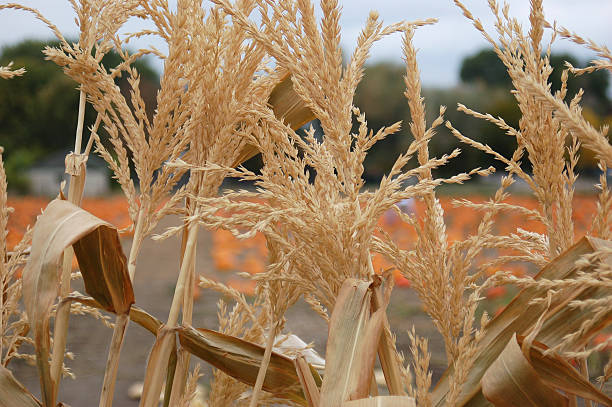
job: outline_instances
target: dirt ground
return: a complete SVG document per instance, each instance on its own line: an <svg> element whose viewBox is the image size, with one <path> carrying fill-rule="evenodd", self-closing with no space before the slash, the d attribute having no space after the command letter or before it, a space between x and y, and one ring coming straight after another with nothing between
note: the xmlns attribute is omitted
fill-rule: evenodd
<svg viewBox="0 0 612 407"><path fill-rule="evenodd" d="M71 320L67 347L76 357L67 363L76 376L75 380L67 378L62 381L58 400L74 407L97 405L102 382L108 348L113 331L89 316L73 316ZM135 281L135 296L137 304L161 320L167 319L178 271L179 239L173 238L162 242L146 241L139 256ZM432 355L433 383L442 374L445 361L442 341L423 311L413 291L405 288L395 288L388 312L391 326L397 337L398 347L408 358L409 344L407 332L414 324L419 334L431 338L430 349ZM147 357L154 340L153 336L142 328L132 323L128 329L122 352L115 394L114 407L135 407L139 402L128 397L128 387L143 380ZM303 303L300 302L287 312L287 329L307 342L313 342L316 350L324 357L327 330L325 323ZM194 326L212 329L217 327L217 303L220 295L207 291L203 291L194 308ZM229 277L228 273L221 273L214 270L210 254L211 238L207 232L202 232L198 238L197 271L223 281ZM35 367L17 361L11 367L18 379L36 395L41 394ZM205 362L201 362L203 374L201 381L205 388L211 377L211 369ZM176 219L168 218L159 227L160 231L176 223ZM129 253L131 239L123 239L124 253ZM82 287L72 287L84 293Z"/></svg>

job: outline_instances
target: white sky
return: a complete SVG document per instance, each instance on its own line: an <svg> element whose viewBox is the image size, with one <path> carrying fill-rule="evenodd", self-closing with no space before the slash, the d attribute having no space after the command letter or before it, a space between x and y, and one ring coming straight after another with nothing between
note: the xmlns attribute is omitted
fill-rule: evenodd
<svg viewBox="0 0 612 407"><path fill-rule="evenodd" d="M339 0L343 7L342 24L342 44L345 51L350 52L370 10L375 9L387 24L402 20L413 20L434 17L440 19L437 25L420 28L415 35L415 44L419 49L418 58L424 86L444 86L457 84L460 59L487 45L484 40L451 0ZM546 18L610 48L612 44L612 0L544 0ZM42 23L26 13L3 9L0 13L0 47L27 38L49 38L50 32ZM77 32L73 12L67 0L21 0L22 4L37 8L68 36L77 37ZM385 60L401 62L401 39L399 34L379 42L374 46L370 62ZM486 0L465 0L464 4L493 32L491 15ZM529 0L510 0L511 12L528 26ZM566 41L560 41L553 50L572 52L584 60L594 55ZM149 38L135 43L136 48L152 44L163 50L162 44ZM140 22L128 22L126 32L136 31ZM0 4L8 2L1 0Z"/></svg>

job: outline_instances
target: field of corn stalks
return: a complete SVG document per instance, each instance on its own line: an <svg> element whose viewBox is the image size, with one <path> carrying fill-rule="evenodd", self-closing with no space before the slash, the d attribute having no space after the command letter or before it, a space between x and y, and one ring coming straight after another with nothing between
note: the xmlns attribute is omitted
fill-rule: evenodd
<svg viewBox="0 0 612 407"><path fill-rule="evenodd" d="M340 7L335 0L322 0L318 8L308 0L212 0L179 0L175 6L164 0L70 0L80 31L78 42L71 42L37 10L14 3L0 3L0 13L30 12L49 27L61 45L43 50L81 89L74 150L65 160L70 180L28 228L11 218L29 216L10 209L4 170L0 165L0 229L7 231L1 243L0 348L0 406L64 406L61 389L72 363L66 345L82 321L70 315L87 313L112 328L112 339L91 352L104 353L107 361L98 389L83 387L87 405L112 406L122 357L142 366L141 406L223 406L292 405L317 407L402 406L612 406L605 384L612 375L607 330L612 320L612 199L605 176L612 160L607 128L596 129L581 114L582 92L567 94L567 77L612 69L612 52L546 18L541 0L533 0L526 30L513 16L509 6L488 0L496 25L489 32L460 0L454 4L490 44L507 69L521 116L518 127L464 105L448 107L499 126L499 137L514 137L517 149L507 158L455 128L443 117L447 107L431 106L440 116L427 124L413 33L422 26L435 24L435 19L383 23L376 12L370 12L352 54L344 60L340 46ZM372 130L353 99L373 43L390 34L403 37L405 97L411 113L411 121ZM443 125L468 149L479 149L506 166L498 188L489 198L453 200L439 195L439 187L493 174L490 164L447 178L436 177L436 169L461 158L459 149L437 158L429 155L428 143ZM122 190L125 217L101 219L82 197L89 154L97 154L105 160ZM169 239L179 240L174 256L172 299L162 319L151 315L147 294L156 274L154 252L142 249ZM386 137L397 137L402 125L410 130L411 143L378 185L364 185L362 165L370 147ZM596 57L587 68L565 67L560 91L551 91L549 55L561 38L592 50ZM442 344L438 348L407 318L398 328L389 316L397 298L395 285L409 285ZM132 63L148 54L161 59L164 67L155 113L150 118L139 90L139 76ZM321 323L325 349L321 357L291 332L293 308L300 305ZM584 149L596 155L602 172L594 200L575 196L577 158ZM195 259L205 244L217 269L253 271L239 290L207 273ZM121 352L131 324L147 335L147 356L139 360ZM198 326L196 297L219 297L216 325ZM126 51L130 38L155 35L168 44L165 54L154 48ZM229 251L235 239L254 242L250 266L239 266ZM26 388L13 373L20 359L32 362L38 386ZM511 302L489 315L485 300L510 287ZM131 17L144 20L152 27L126 36L118 32ZM205 398L197 391L201 365L215 368ZM0 67L0 79L18 80L28 67ZM512 185L519 180L530 188L530 198L512 197ZM259 154L264 166L255 173L240 164ZM245 180L251 188L223 190L225 179ZM113 50L123 61L114 67L102 65L102 57ZM432 381L432 361L445 360L444 372ZM98 112L94 123L83 122L86 103ZM114 81L126 77L133 91L124 95ZM400 335L411 343L405 356L396 346ZM123 245L119 233L130 233L131 245ZM321 134L305 123L320 121ZM380 370L383 386L378 386L374 372Z"/></svg>

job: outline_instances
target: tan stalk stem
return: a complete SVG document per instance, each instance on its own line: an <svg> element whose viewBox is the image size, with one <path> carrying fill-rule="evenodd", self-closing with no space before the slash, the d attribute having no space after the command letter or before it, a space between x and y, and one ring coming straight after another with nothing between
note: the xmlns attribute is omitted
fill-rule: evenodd
<svg viewBox="0 0 612 407"><path fill-rule="evenodd" d="M165 341L160 345L159 352L159 356L156 361L152 361L147 365L143 395L140 405L142 407L155 407L160 394L166 366L161 366L162 363L166 365L169 359L172 342L167 334ZM182 262L179 275L174 294L171 307L165 329L170 330L176 328L181 307L184 297L185 287L188 281L191 259L192 261L195 252L198 230L198 224L194 223L189 226L189 230L184 258L189 260Z"/></svg>
<svg viewBox="0 0 612 407"><path fill-rule="evenodd" d="M369 394L370 396L375 397L379 395L378 390L378 383L377 383L375 374L372 374L370 384L370 390Z"/></svg>
<svg viewBox="0 0 612 407"><path fill-rule="evenodd" d="M79 97L79 109L75 141L74 153L79 154L81 150L82 136L84 125L84 120L86 97L86 95L81 89Z"/></svg>
<svg viewBox="0 0 612 407"><path fill-rule="evenodd" d="M128 314L116 316L115 326L107 361L104 378L102 391L99 406L102 407L112 407L113 395L118 369L119 360L122 346L129 320Z"/></svg>
<svg viewBox="0 0 612 407"><path fill-rule="evenodd" d="M136 225L133 241L130 251L128 263L128 271L132 285L134 282L136 267L136 263L143 239L142 234L144 221L145 211L141 208L138 215Z"/></svg>
<svg viewBox="0 0 612 407"><path fill-rule="evenodd" d="M70 302L65 303L60 303L56 312L56 316L54 326L54 338L51 360L50 373L53 386L53 392L52 399L54 405L56 400L62 373L67 336L68 324L70 312ZM70 282L72 261L74 254L71 246L64 251L61 276L60 297L64 297L70 293ZM81 89L79 99L79 105L78 118L75 139L75 143L74 154L80 154L84 120L86 96ZM85 173L78 175L71 175L68 193L68 200L75 205L79 205L82 198L83 188L77 188L77 184L84 181Z"/></svg>
<svg viewBox="0 0 612 407"><path fill-rule="evenodd" d="M277 332L278 326L279 326L278 322L274 322L273 326L269 333L263 358L256 380L253 390L252 397L250 401L249 407L256 407L258 402L259 394L261 392L263 384L266 374L269 363L270 362L271 354Z"/></svg>
<svg viewBox="0 0 612 407"><path fill-rule="evenodd" d="M183 396L186 384L186 380L190 361L191 354L183 348L178 349L177 364L173 379L172 385L172 389L169 400L168 406L178 406L182 396Z"/></svg>
<svg viewBox="0 0 612 407"><path fill-rule="evenodd" d="M406 395L405 389L403 383L403 377L398 365L396 356L397 351L394 345L388 319L385 312L383 320L383 331L378 344L378 356L388 389L390 395ZM373 304L372 313L381 308L384 302L383 295L379 286L374 292L372 299ZM374 272L370 254L368 265L371 273L375 273Z"/></svg>
<svg viewBox="0 0 612 407"><path fill-rule="evenodd" d="M189 230L185 253L185 261L181 264L181 268L174 295L166 326L170 329L174 328L177 326L179 314L181 309L181 303L183 300L185 290L188 280L192 262L195 258L195 252L197 244L198 227L198 223L194 223L189 226Z"/></svg>
<svg viewBox="0 0 612 407"><path fill-rule="evenodd" d="M173 380L172 389L169 406L174 406L178 404L184 392L189 368L191 353L180 347L178 353L177 366ZM187 286L185 288L183 301L182 324L187 326L192 324L193 306L194 299L193 292L195 281L195 258L196 250L194 250L191 259ZM186 261L184 257L188 237L188 233L183 233L181 248L181 267L183 261Z"/></svg>
<svg viewBox="0 0 612 407"><path fill-rule="evenodd" d="M319 389L313 377L312 373L308 364L303 355L299 354L296 358L296 370L299 379L302 386L303 391L308 403L309 407L319 407L320 403L320 396Z"/></svg>
<svg viewBox="0 0 612 407"><path fill-rule="evenodd" d="M128 315L117 315L116 317L112 340L108 354L103 382L103 386L99 402L99 407L111 407L114 395L114 391L121 351L129 321ZM139 253L143 238L143 223L145 210L141 207L138 215L135 233L133 238L128 261L128 272L133 285L136 266L136 260Z"/></svg>

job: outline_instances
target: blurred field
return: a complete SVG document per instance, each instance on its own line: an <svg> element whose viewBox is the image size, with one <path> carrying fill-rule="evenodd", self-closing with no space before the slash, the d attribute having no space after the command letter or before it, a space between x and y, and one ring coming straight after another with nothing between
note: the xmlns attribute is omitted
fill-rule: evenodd
<svg viewBox="0 0 612 407"><path fill-rule="evenodd" d="M212 259L215 271L228 273L228 283L248 295L253 289L253 282L237 277L238 271L253 274L263 271L266 265L267 251L264 237L259 233L253 239L239 240L227 230L212 231L212 245L208 248L202 248ZM14 207L14 212L9 219L9 231L7 242L9 248L13 247L21 238L29 225L33 224L48 202L47 198L27 197L9 199L9 206ZM455 199L449 196L443 196L439 199L444 208L449 242L462 239L476 231L481 213L457 205ZM127 203L123 195L104 198L92 199L83 199L83 208L123 230L123 236L129 238L131 234ZM394 212L388 211L379 221L380 228L388 233L402 249L409 249L417 237L411 226L401 221ZM497 234L507 234L515 232L517 227L529 231L543 233L545 228L539 222L511 212L502 212L497 218L493 232ZM596 195L579 195L575 197L574 207L578 209L574 215L576 239L589 231L592 217L596 209ZM537 208L537 200L527 196L514 196L505 201L510 204L518 205L531 209ZM377 254L373 260L376 271L393 267L383 258ZM417 215L424 210L421 201L409 202L407 210ZM475 194L461 198L480 203L486 201L488 197ZM410 286L408 282L395 270L396 282L398 286ZM522 275L527 271L524 264L516 263L511 270ZM488 252L489 256L504 255L498 252Z"/></svg>
<svg viewBox="0 0 612 407"><path fill-rule="evenodd" d="M254 281L240 276L239 273L255 274L264 271L267 259L267 250L264 236L258 233L254 238L243 240L236 239L230 232L224 230L210 231L208 247L200 247L201 255L206 257L211 266L204 268L198 267L198 272L215 278L248 295L253 293L255 286ZM27 227L35 222L37 216L44 208L48 202L47 198L23 197L9 199L9 205L15 209L9 221L8 247L12 247L20 240ZM447 231L449 242L462 239L475 232L481 215L477 211L459 206L451 196L442 196L440 200L445 212ZM83 200L83 207L87 210L121 229L123 238L129 239L132 233L126 200L122 195L104 198ZM388 211L379 221L380 229L390 235L400 248L407 249L411 247L416 238L415 230L409 225L401 221L394 212ZM515 232L517 228L540 233L544 232L543 224L511 212L503 212L498 215L493 232L497 234L509 234ZM577 195L575 199L575 208L579 208L574 215L576 239L588 233L593 215L596 210L596 195ZM507 295L505 287L495 287L488 290L489 303L488 312L497 313L504 304ZM393 269L397 287L409 287L410 283L383 257L377 254L373 258L373 264L376 271ZM533 209L537 208L537 200L527 196L513 196L505 202ZM507 265L506 269L518 275L536 271L522 261ZM422 202L416 201L408 204L404 209L417 215L423 211ZM479 203L486 201L489 197L475 194L461 198ZM493 258L502 255L509 254L499 250L485 250L485 256ZM174 226L170 220L165 226ZM155 242L148 242L154 246ZM492 269L490 273L497 271Z"/></svg>
<svg viewBox="0 0 612 407"><path fill-rule="evenodd" d="M202 232L196 262L197 272L228 284L249 295L254 287L252 281L238 276L238 272L257 273L265 269L267 250L263 236L241 241L224 231ZM67 362L78 379L62 381L60 399L73 406L88 405L91 392L96 393L100 387L106 359L106 349L113 331L91 317L71 317L67 349L75 354L75 359ZM135 282L135 295L137 304L162 320L166 319L178 271L179 239L173 238L161 242L145 241L139 258ZM424 312L414 291L406 288L411 284L396 273L396 287L387 313L397 338L398 349L409 355L409 342L407 332L413 325L417 332L430 339L431 363L434 382L440 377L446 364L442 339ZM120 407L134 407L138 403L127 396L129 386L143 379L143 366L155 338L135 324L130 324L122 353L114 405ZM310 310L306 304L300 301L287 312L287 329L313 345L320 353L324 354L327 330L324 321ZM45 198L10 198L9 203L15 210L10 219L8 243L13 246L49 201ZM441 201L446 213L449 240L460 239L475 231L480 215L474 211L454 206L451 197L442 196ZM85 199L82 207L121 228L127 228L130 224L124 197L115 196L101 199ZM216 312L219 295L213 292L200 292L194 308L194 326L214 329L218 326ZM389 212L381 218L380 226L403 247L410 247L416 236L413 229L400 221L395 213ZM576 197L575 208L581 208L576 214L576 238L588 231L591 217L596 207L595 196L584 195ZM496 233L509 233L520 227L527 230L542 232L542 225L524 218L506 213L500 216L496 225ZM510 287L496 287L489 290L483 308L493 314L501 309L512 297L514 289ZM29 388L38 394L39 383L33 367L19 361L13 367L18 378ZM159 226L155 233L161 233L165 228L177 225L181 221L176 217L168 217ZM532 208L536 206L536 201L526 196L507 201ZM377 256L373 261L377 270L391 267L385 260ZM202 362L204 375L202 382L206 386L211 377L211 368ZM130 231L123 233L124 252L128 253L131 245ZM523 264L518 263L512 266L515 273L520 274L531 271ZM481 195L472 195L469 199L478 202L489 199ZM418 201L411 209L418 214L423 208ZM589 363L601 364L603 360L597 357ZM486 255L491 257L501 254L491 251ZM83 292L83 288L78 285L72 288ZM606 340L602 335L596 341Z"/></svg>

